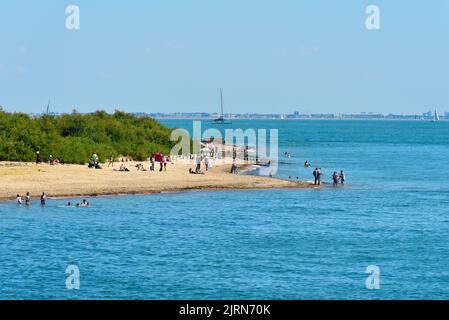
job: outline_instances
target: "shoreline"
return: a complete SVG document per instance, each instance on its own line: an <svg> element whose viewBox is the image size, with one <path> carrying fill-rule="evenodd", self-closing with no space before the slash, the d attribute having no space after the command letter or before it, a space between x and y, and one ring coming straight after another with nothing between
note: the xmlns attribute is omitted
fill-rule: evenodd
<svg viewBox="0 0 449 320"><path fill-rule="evenodd" d="M257 176L242 174L230 174L230 164L218 164L204 174L189 174L188 170L194 166L191 162L181 161L168 164L166 172L137 171L134 165L141 162L128 162L123 163L130 169L129 173L116 171L104 164L102 170L89 169L85 166L79 165L62 165L52 166L45 164L37 166L31 163L7 162L0 162L0 202L15 200L18 193L24 198L27 191L30 195L35 202L44 191L48 198L66 198L129 195L144 195L166 193L175 193L193 191L242 190L267 189L302 189L317 188L312 183L304 181L290 181L277 178ZM122 163L115 163L116 170ZM142 162L146 168L148 163ZM239 164L242 169L246 165Z"/></svg>

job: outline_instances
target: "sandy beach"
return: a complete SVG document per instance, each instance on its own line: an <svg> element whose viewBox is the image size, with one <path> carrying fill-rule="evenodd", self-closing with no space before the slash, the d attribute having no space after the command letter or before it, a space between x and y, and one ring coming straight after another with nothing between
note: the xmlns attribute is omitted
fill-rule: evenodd
<svg viewBox="0 0 449 320"><path fill-rule="evenodd" d="M193 162L178 161L168 164L166 172L137 171L135 167L136 162L126 162L125 164L131 172L119 172L114 170L106 164L102 170L89 169L85 166L79 165L60 165L52 166L45 164L37 166L31 163L0 162L0 200L14 200L17 194L24 196L27 191L33 197L38 197L43 191L50 197L67 197L126 194L146 194L166 192L177 192L191 190L247 189L288 188L314 188L313 184L306 182L289 181L273 178L236 174L230 174L230 164L217 165L202 175L195 175L188 172L189 168L194 168ZM114 168L118 169L121 163L115 163ZM149 163L144 163L147 169Z"/></svg>

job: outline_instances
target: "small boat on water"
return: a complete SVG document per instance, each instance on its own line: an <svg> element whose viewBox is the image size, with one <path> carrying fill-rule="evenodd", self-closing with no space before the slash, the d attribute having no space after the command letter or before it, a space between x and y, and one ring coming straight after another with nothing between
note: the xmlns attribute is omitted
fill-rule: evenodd
<svg viewBox="0 0 449 320"><path fill-rule="evenodd" d="M221 111L220 116L216 119L213 120L213 123L218 124L233 124L228 120L226 120L224 116L223 105L223 97L222 90L220 87L220 101Z"/></svg>
<svg viewBox="0 0 449 320"><path fill-rule="evenodd" d="M437 110L435 110L433 118L431 122L438 122L440 120Z"/></svg>

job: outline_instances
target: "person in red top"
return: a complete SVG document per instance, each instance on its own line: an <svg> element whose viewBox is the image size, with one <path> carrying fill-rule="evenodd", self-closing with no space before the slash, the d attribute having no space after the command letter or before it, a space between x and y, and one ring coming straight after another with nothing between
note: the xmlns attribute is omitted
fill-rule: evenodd
<svg viewBox="0 0 449 320"><path fill-rule="evenodd" d="M155 161L160 163L160 170L159 170L160 172L163 171L164 155L162 153L158 152L157 151L154 155L154 157Z"/></svg>

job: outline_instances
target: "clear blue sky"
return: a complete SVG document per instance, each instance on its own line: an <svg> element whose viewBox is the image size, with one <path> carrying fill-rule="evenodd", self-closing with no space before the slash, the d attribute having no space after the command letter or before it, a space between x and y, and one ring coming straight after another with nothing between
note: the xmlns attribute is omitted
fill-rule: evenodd
<svg viewBox="0 0 449 320"><path fill-rule="evenodd" d="M111 111L117 108L129 111L162 112L218 111L219 88L224 87L225 107L228 112L290 113L296 110L303 112L346 112L419 113L437 107L441 111L449 111L449 0L415 1L411 0L335 1L321 0L315 1L297 0L283 1L243 0L115 1L111 0L37 1L9 0L0 3L0 104L9 111L42 112L51 96L53 111L66 112L76 108L83 113L99 109ZM78 4L81 11L81 30L71 32L65 28L65 7L70 4ZM369 31L365 28L365 9L368 4L380 5L381 13L381 30Z"/></svg>

